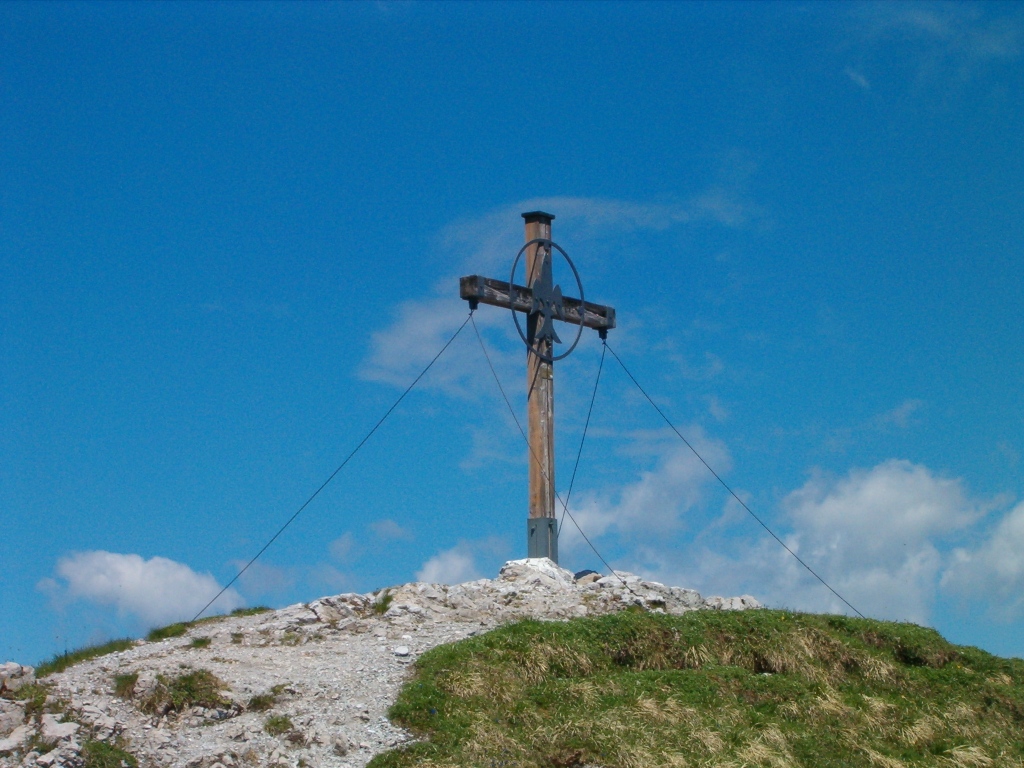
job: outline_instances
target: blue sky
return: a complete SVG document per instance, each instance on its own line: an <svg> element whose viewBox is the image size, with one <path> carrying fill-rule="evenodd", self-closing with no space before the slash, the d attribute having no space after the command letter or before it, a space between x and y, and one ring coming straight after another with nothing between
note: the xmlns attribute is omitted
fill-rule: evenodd
<svg viewBox="0 0 1024 768"><path fill-rule="evenodd" d="M0 4L0 656L31 664L60 651L190 616L246 562L328 476L466 317L456 278L473 272L504 278L523 239L521 212L539 208L555 213L554 238L578 264L589 299L615 305L620 323L609 342L664 410L753 510L865 615L927 623L955 641L1024 656L1024 292L1020 272L1024 242L1024 13L1017 3L472 4L24 4ZM525 555L526 451L468 328L367 445L224 598L221 606L284 604L423 578L453 581L494 575L503 560ZM710 594L753 594L769 605L836 611L842 607L725 495L611 361L607 359L571 505L584 529L614 566ZM556 370L557 486L565 494L602 348L592 332ZM483 306L475 318L517 410L524 412L524 353L507 312ZM561 560L573 570L601 565L569 527Z"/></svg>

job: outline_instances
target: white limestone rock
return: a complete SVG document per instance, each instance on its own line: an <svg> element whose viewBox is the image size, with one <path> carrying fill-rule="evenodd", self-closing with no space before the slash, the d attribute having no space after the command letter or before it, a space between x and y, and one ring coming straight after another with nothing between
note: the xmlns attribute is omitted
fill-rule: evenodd
<svg viewBox="0 0 1024 768"><path fill-rule="evenodd" d="M5 739L0 740L0 755L8 754L20 749L31 738L34 733L34 729L28 724L24 724L14 729Z"/></svg>
<svg viewBox="0 0 1024 768"><path fill-rule="evenodd" d="M699 609L703 602L701 595L695 590L677 587L670 587L669 590L674 600L681 606L687 609L692 610Z"/></svg>
<svg viewBox="0 0 1024 768"><path fill-rule="evenodd" d="M34 681L35 677L33 667L10 661L0 665L0 692L8 691L13 692L19 690L21 687Z"/></svg>
<svg viewBox="0 0 1024 768"><path fill-rule="evenodd" d="M516 582L521 584L551 588L570 589L576 587L573 575L570 571L558 566L548 558L528 558L517 560L509 561L499 570L498 581Z"/></svg>
<svg viewBox="0 0 1024 768"><path fill-rule="evenodd" d="M11 734L15 729L23 724L25 720L25 710L23 706L17 702L4 699L0 699L0 738L5 738Z"/></svg>
<svg viewBox="0 0 1024 768"><path fill-rule="evenodd" d="M88 703L83 705L75 711L75 719L83 725L88 727L91 737L101 741L109 741L123 730L123 725L106 712L110 705L107 700L102 708L95 703Z"/></svg>
<svg viewBox="0 0 1024 768"><path fill-rule="evenodd" d="M370 608L371 602L367 596L353 593L347 593L335 596L321 598L310 603L308 607L315 614L319 621L327 623L335 622L363 615Z"/></svg>
<svg viewBox="0 0 1024 768"><path fill-rule="evenodd" d="M761 603L750 595L744 595L739 597L733 597L725 598L716 596L708 598L703 601L703 607L713 610L740 610L757 609L763 607Z"/></svg>
<svg viewBox="0 0 1024 768"><path fill-rule="evenodd" d="M158 682L156 670L147 668L138 671L138 677L134 686L132 695L135 700L143 701L151 696L156 690Z"/></svg>
<svg viewBox="0 0 1024 768"><path fill-rule="evenodd" d="M53 742L58 742L72 739L77 733L81 726L77 723L73 722L63 722L60 716L52 714L43 714L40 718L40 735L44 741Z"/></svg>

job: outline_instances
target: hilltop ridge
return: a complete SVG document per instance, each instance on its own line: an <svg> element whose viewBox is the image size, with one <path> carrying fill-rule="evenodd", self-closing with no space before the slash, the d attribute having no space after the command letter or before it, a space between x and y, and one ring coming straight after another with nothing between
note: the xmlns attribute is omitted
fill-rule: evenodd
<svg viewBox="0 0 1024 768"><path fill-rule="evenodd" d="M408 675L408 664L433 647L470 637L520 618L561 620L614 613L631 606L674 616L695 610L742 610L761 606L752 596L704 598L693 590L646 581L631 573L589 574L578 579L546 558L508 561L496 577L454 585L412 583L364 594L341 594L254 615L227 616L174 626L163 640L136 642L132 647L79 663L36 680L33 668L9 661L0 670L0 768L112 768L135 764L189 768L238 768L244 764L297 768L351 768L364 765L378 753L410 741L410 735L390 722L385 714Z"/></svg>

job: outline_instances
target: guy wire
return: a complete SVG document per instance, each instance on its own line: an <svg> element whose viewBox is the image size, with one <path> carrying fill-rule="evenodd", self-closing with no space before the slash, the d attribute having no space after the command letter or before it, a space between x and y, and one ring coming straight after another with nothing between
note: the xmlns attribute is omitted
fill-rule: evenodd
<svg viewBox="0 0 1024 768"><path fill-rule="evenodd" d="M508 409L533 458L537 463L545 477L550 483L551 479L541 461L534 451L524 430L518 419L493 365L475 322L471 317L473 327L489 368ZM563 514L568 516L587 543L611 574L615 575L629 592L639 599L640 597L607 561L601 554L596 547L586 535L572 514L568 510L567 505L555 491L555 497L563 508ZM596 382L595 384L595 397L596 395ZM582 452L582 441L580 450Z"/></svg>
<svg viewBox="0 0 1024 768"><path fill-rule="evenodd" d="M190 620L195 621L245 573L249 568L291 524L298 516L326 487L364 445L460 334L473 317L472 308L462 324L424 368L342 462L266 543L225 586Z"/></svg>
<svg viewBox="0 0 1024 768"><path fill-rule="evenodd" d="M847 606L862 618L866 618L860 611L830 585L773 532L761 518L752 511L749 507L705 460L689 441L684 437L639 383L612 348L606 343L607 348L619 363L623 370L657 412L673 431L728 492L750 515L769 534L812 575Z"/></svg>
<svg viewBox="0 0 1024 768"><path fill-rule="evenodd" d="M589 426L603 367L603 363L607 349L605 340L602 340L602 353L585 422L576 459L565 501L563 508L562 518L559 522L558 531L560 534L569 502L570 500L582 453L585 440Z"/></svg>

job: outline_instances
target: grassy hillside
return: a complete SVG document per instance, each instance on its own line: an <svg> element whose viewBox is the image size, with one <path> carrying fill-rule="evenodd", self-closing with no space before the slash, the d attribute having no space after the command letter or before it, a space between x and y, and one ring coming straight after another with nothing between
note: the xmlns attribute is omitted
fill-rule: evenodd
<svg viewBox="0 0 1024 768"><path fill-rule="evenodd" d="M765 610L742 612L692 612L681 618L633 611L564 623L524 621L424 654L391 712L392 718L423 737L420 743L376 757L370 767L441 766L520 767L601 765L607 768L641 766L786 766L899 768L903 766L1024 767L1024 661L1001 659L975 648L954 646L931 630L914 625Z"/></svg>

